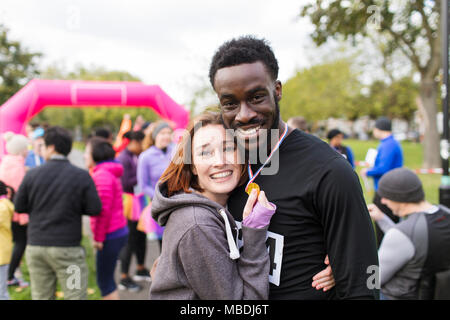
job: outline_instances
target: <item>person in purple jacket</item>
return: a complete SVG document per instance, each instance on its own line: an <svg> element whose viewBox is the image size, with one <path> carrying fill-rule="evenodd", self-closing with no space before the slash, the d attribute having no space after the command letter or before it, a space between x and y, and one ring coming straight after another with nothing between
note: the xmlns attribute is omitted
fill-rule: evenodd
<svg viewBox="0 0 450 320"><path fill-rule="evenodd" d="M145 150L139 157L137 172L138 183L139 189L153 200L156 184L162 174L169 164L172 156L173 147L172 140L172 130L169 124L163 121L155 123L152 131L150 131L143 143Z"/></svg>
<svg viewBox="0 0 450 320"><path fill-rule="evenodd" d="M146 235L137 229L138 221L133 221L132 217L125 212L127 217L129 233L128 243L122 250L120 255L121 265L121 280L119 284L119 290L139 291L141 288L135 281L149 279L149 273L144 264L145 259L146 241ZM121 178L123 193L134 196L137 183L137 169L138 157L142 151L142 142L146 135L141 131L129 131L122 136L130 141L127 146L116 158L122 165L124 171ZM131 258L134 252L136 254L138 263L136 274L133 279L129 275L129 269Z"/></svg>

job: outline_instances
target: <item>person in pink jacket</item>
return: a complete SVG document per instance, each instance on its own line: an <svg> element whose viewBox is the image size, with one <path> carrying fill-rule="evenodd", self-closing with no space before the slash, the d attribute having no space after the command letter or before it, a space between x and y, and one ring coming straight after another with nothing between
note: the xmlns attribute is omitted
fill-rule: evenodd
<svg viewBox="0 0 450 320"><path fill-rule="evenodd" d="M8 153L1 159L0 166L0 178L6 185L11 186L16 193L26 173L25 159L27 158L29 141L28 138L22 135L11 132L7 132L2 136L6 142L6 149ZM11 228L12 228L14 247L12 252L11 261L9 265L8 276L8 286L14 286L27 287L29 284L21 279L17 278L15 275L16 270L19 266L26 248L27 240L27 236L28 214L14 212Z"/></svg>
<svg viewBox="0 0 450 320"><path fill-rule="evenodd" d="M115 152L112 146L107 140L97 137L90 139L86 147L84 157L86 166L92 170L92 177L95 183L102 205L102 210L99 216L91 217L91 226L94 242L94 246L97 250L96 262L97 272L97 282L104 300L115 300L119 299L117 288L114 278L114 273L119 254L123 246L127 243L128 235L127 221L123 214L122 193L123 193L120 178L123 173L123 169L122 165L114 160Z"/></svg>

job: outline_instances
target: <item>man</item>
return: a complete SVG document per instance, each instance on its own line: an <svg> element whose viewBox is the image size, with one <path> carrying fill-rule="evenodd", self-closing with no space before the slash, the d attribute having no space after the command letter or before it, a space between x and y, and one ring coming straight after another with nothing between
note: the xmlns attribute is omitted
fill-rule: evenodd
<svg viewBox="0 0 450 320"><path fill-rule="evenodd" d="M390 219L374 204L369 205L369 211L372 218L382 229L386 233L379 249L380 275L380 280L382 299L426 299L441 298L434 296L435 289L443 288L445 290L435 290L441 294L446 294L448 299L450 292L449 284L450 256L450 211L447 207L433 205L426 201L421 181L413 171L403 168L397 168L387 173L380 179L377 192L381 198L381 202L391 209L397 217L408 217L397 224Z"/></svg>
<svg viewBox="0 0 450 320"><path fill-rule="evenodd" d="M344 138L344 134L338 129L331 129L327 135L327 138L331 147L346 158L352 167L352 168L356 167L354 165L354 158L353 153L350 147L346 146L343 145L342 142Z"/></svg>
<svg viewBox="0 0 450 320"><path fill-rule="evenodd" d="M134 221L132 216L133 206L139 198L134 198L142 193L137 191L137 169L138 157L143 150L142 145L145 136L142 131L129 131L122 136L130 141L126 147L119 155L116 159L122 164L124 171L121 180L125 198L124 207L124 213L127 218L129 234L127 245L123 247L120 255L121 265L121 279L119 285L119 289L123 290L125 289L134 292L141 290L141 286L134 281L129 275L130 260L134 254L141 260L145 261L145 256L147 240L146 234L136 229L139 221ZM136 281L145 280L150 281L149 271L145 267L145 265L138 262L134 278ZM126 200L134 204L130 206L125 205Z"/></svg>
<svg viewBox="0 0 450 320"><path fill-rule="evenodd" d="M54 299L57 280L63 291L65 299L87 299L88 268L86 264L84 248L80 244L82 236L82 215L99 215L101 211L101 203L94 183L87 171L78 168L70 164L67 157L72 147L72 139L65 129L58 127L51 127L44 133L44 157L46 162L42 165L28 171L16 195L15 204L16 211L29 213L28 237L26 253L26 257L31 279L31 294L33 300Z"/></svg>
<svg viewBox="0 0 450 320"><path fill-rule="evenodd" d="M25 166L30 169L38 166L44 163L44 159L42 156L42 150L44 145L44 141L43 137L44 133L44 129L40 127L39 127L30 135L32 142L32 150L29 151L27 157L25 161Z"/></svg>
<svg viewBox="0 0 450 320"><path fill-rule="evenodd" d="M277 152L278 160L274 157L271 165L278 166L278 172L274 175L258 174L254 181L266 194L269 200L277 205L277 210L270 223L267 242L271 260L270 283L270 299L375 299L378 295L378 290L368 288L368 267L378 265L376 248L373 230L358 178L346 160L334 151L324 142L315 137L287 127L280 117L279 102L282 96L282 84L278 79L278 63L272 51L265 41L249 37L244 37L224 43L213 56L209 74L211 83L218 96L224 125L228 129L234 129L238 142L242 143L249 156L260 150L271 150L269 143L274 137L263 138L263 129L278 129L284 139ZM326 267L324 261L328 253L336 284L334 288L326 291L316 290L311 283L313 276ZM228 203L228 207L237 221L242 221L242 211L247 198L244 185L233 192ZM255 174L262 164L257 162L250 167ZM286 129L288 135L282 135Z"/></svg>
<svg viewBox="0 0 450 320"><path fill-rule="evenodd" d="M375 138L380 140L380 144L377 149L377 154L373 168L365 168L361 170L361 174L370 177L374 178L374 186L375 194L373 202L376 205L392 220L397 223L399 220L388 207L381 203L380 198L377 192L378 187L378 183L382 176L389 171L403 166L403 156L401 146L394 138L391 131L392 123L387 117L379 117L376 121L374 130L373 131L373 135ZM377 246L380 246L384 234L377 224L376 227Z"/></svg>

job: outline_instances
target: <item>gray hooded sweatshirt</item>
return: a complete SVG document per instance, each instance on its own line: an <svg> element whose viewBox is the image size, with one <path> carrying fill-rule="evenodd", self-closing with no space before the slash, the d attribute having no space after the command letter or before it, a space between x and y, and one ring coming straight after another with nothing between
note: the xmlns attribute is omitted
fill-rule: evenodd
<svg viewBox="0 0 450 320"><path fill-rule="evenodd" d="M265 245L267 228L261 229L250 228L243 226L242 234L245 245L240 253L236 246L237 228L232 215L222 206L193 191L192 193L180 193L168 198L165 186L158 183L152 203L152 216L161 226L165 226L162 249L150 289L150 299L176 300L174 299L192 300L196 299L213 300L268 299L269 289L269 256Z"/></svg>

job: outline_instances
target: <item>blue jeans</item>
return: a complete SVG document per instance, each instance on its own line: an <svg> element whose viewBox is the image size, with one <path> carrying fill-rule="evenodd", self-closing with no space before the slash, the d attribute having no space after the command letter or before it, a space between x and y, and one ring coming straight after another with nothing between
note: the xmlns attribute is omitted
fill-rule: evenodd
<svg viewBox="0 0 450 320"><path fill-rule="evenodd" d="M380 300L391 300L389 298L382 294L381 290L380 292Z"/></svg>
<svg viewBox="0 0 450 320"><path fill-rule="evenodd" d="M97 251L96 266L97 270L97 283L100 289L102 296L105 296L115 291L116 289L116 284L114 278L114 274L119 254L121 250L127 242L129 236L127 235L121 237L103 241L103 249Z"/></svg>
<svg viewBox="0 0 450 320"><path fill-rule="evenodd" d="M8 264L4 264L6 265L0 265L0 300L9 300L8 288L7 284Z"/></svg>

